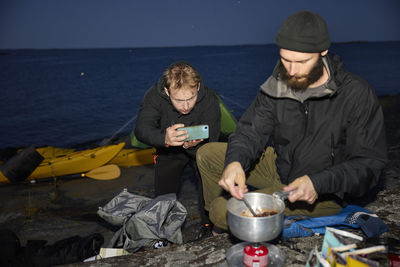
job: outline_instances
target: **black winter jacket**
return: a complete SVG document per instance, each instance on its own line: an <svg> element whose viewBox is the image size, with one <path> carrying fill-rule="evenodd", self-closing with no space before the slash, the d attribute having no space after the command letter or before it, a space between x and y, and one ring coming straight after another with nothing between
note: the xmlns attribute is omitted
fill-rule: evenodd
<svg viewBox="0 0 400 267"><path fill-rule="evenodd" d="M241 118L235 133L230 136L225 165L238 160L247 172L257 159L261 156L269 139L277 154L276 165L282 183L287 184L304 175L309 175L318 195L333 194L342 199L347 196L358 197L363 195L378 183L379 177L387 159L387 151L384 124L383 112L373 89L361 78L345 70L339 56L328 54L323 60L330 77L324 88L324 92L310 97L303 102L299 101L290 89L279 78L279 71L276 66L273 73L261 87L260 91L251 105Z"/></svg>
<svg viewBox="0 0 400 267"><path fill-rule="evenodd" d="M157 149L157 153L188 153L191 157L195 157L195 153L200 146L205 143L218 141L220 132L220 127L221 119L219 103L215 92L207 87L201 81L196 104L189 114L184 115L175 109L164 90L164 79L161 77L158 82L146 92L139 109L135 127L135 134L138 140ZM192 147L186 150L181 147L175 147L171 146L167 148L165 146L165 138L166 128L176 123L182 123L186 126L205 124L209 125L209 139L205 140L196 147Z"/></svg>

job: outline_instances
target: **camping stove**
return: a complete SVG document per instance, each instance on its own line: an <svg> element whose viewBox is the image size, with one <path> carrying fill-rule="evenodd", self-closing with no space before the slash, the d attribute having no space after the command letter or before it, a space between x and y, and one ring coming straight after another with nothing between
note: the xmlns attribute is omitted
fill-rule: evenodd
<svg viewBox="0 0 400 267"><path fill-rule="evenodd" d="M282 228L283 212L284 206L283 201L268 197L268 195L259 193L247 193L245 196L248 202L253 206L255 210L262 210L265 208L270 208L276 212L267 217L254 217L242 216L247 210L246 205L241 201L231 197L227 204L227 216L229 229L232 234L240 240L245 241L234 245L227 250L226 257L229 266L266 267L284 266L285 256L282 250L275 246L266 242L275 239L281 232Z"/></svg>
<svg viewBox="0 0 400 267"><path fill-rule="evenodd" d="M236 244L229 248L226 253L226 259L229 266L249 266L254 267L258 266L279 267L284 266L285 260L285 255L283 251L276 246L268 243L256 243L242 242L237 244ZM248 252L254 249L254 253ZM266 250L260 248L264 247ZM261 249L263 251L258 251ZM255 254L258 253L258 256Z"/></svg>

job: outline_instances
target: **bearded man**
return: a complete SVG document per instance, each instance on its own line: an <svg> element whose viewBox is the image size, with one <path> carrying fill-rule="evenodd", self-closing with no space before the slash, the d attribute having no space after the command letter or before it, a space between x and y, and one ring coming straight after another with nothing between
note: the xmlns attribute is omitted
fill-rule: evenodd
<svg viewBox="0 0 400 267"><path fill-rule="evenodd" d="M230 136L228 143L208 143L197 151L197 163L202 177L205 206L216 229L227 229L226 210L226 198L222 196L224 189L237 199L242 199L248 190L247 184L257 189L256 191L269 194L279 191L292 191L288 197L289 203L285 210L285 215L303 215L315 217L337 214L352 198L361 197L371 190L377 183L387 160L383 113L373 89L361 78L345 70L339 56L327 53L331 43L325 21L317 14L305 10L292 15L285 20L276 38L276 43L280 49L280 59L272 74L261 86L260 91L250 106L240 119L235 133Z"/></svg>

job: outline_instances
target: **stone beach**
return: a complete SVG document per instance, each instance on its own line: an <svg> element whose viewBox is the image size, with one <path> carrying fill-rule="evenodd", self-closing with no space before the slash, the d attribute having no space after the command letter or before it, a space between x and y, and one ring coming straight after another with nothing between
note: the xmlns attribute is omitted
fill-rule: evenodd
<svg viewBox="0 0 400 267"><path fill-rule="evenodd" d="M0 228L9 229L16 233L23 247L28 240L46 240L49 244L76 235L85 236L95 233L101 233L104 237L106 245L116 230L96 214L98 208L105 204L125 188L132 193L152 197L153 191L153 169L151 165L121 168L121 175L118 179L106 181L100 181L87 178L71 180L58 180L57 184L46 182L34 184L0 186ZM129 255L110 258L84 263L74 263L67 266L228 266L225 255L227 250L240 241L225 234L196 240L200 231L201 220L198 206L199 196L196 182L190 168L183 175L182 185L178 199L187 209L187 218L182 230L184 241L183 245L171 244L164 248L143 250ZM389 226L389 231L382 234L381 237L400 238L400 232L400 117L400 95L379 97L384 110L387 135L389 160L382 179L380 183L374 191L356 204L361 205L375 213ZM285 266L305 266L309 252L316 246L321 247L323 236L293 238L286 242L273 241L275 245L283 251L286 257ZM364 236L362 230L352 228L351 232Z"/></svg>

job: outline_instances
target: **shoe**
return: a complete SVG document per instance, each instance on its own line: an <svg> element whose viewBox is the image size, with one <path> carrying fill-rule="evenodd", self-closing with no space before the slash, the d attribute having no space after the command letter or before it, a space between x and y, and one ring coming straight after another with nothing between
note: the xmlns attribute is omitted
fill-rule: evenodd
<svg viewBox="0 0 400 267"><path fill-rule="evenodd" d="M199 230L196 236L196 240L200 240L205 238L213 236L212 229L213 231L213 229L212 225L207 223L208 224L203 224L201 225Z"/></svg>
<svg viewBox="0 0 400 267"><path fill-rule="evenodd" d="M153 245L153 248L157 249L168 246L170 242L167 240L164 239L156 241Z"/></svg>
<svg viewBox="0 0 400 267"><path fill-rule="evenodd" d="M214 236L218 235L219 234L226 233L227 231L220 228L214 225L212 228L212 232Z"/></svg>

